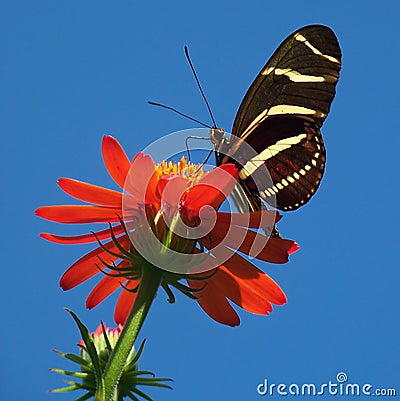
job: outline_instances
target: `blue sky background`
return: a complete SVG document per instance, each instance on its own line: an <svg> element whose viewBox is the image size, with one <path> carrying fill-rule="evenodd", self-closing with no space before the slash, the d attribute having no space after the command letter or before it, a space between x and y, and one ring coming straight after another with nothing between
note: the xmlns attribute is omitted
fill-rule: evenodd
<svg viewBox="0 0 400 401"><path fill-rule="evenodd" d="M235 1L169 2L97 1L9 1L0 1L0 83L2 256L1 302L3 327L0 336L2 346L0 400L72 400L74 394L54 395L45 391L62 386L62 377L46 370L51 367L71 367L50 349L75 352L79 333L63 307L71 307L93 331L101 319L111 325L115 296L92 311L85 311L84 300L97 279L65 293L58 287L58 280L67 267L92 247L54 245L38 238L41 231L57 233L85 233L85 227L73 229L38 219L32 212L41 205L74 203L56 185L57 178L65 176L115 188L102 163L100 148L102 134L113 134L131 156L164 134L195 126L176 115L147 105L149 99L168 103L206 122L210 120L183 55L183 44L187 44L219 125L229 131L240 102L252 80L282 40L299 27L313 23L327 24L337 33L343 52L343 67L335 101L323 130L328 155L327 168L320 190L307 206L285 216L279 227L286 237L296 239L302 247L286 266L259 265L284 288L289 301L266 318L239 311L243 323L237 328L228 328L211 321L194 302L178 295L176 305L168 305L165 294L160 292L140 337L148 339L141 367L174 379L174 390L148 391L157 400L253 401L264 398L255 393L257 385L266 378L274 383L334 382L337 372L346 372L350 382L400 390L399 293L398 230L399 94L398 69L400 62L398 38L399 5L395 2L256 1L249 3Z"/></svg>

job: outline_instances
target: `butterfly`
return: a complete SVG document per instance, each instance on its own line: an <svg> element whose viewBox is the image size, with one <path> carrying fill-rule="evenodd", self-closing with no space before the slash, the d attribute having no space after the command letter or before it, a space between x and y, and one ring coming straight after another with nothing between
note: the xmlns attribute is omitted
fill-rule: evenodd
<svg viewBox="0 0 400 401"><path fill-rule="evenodd" d="M240 210L258 211L263 208L262 200L283 211L295 210L308 202L318 189L325 169L326 153L320 129L328 113L333 100L341 66L341 50L334 32L328 27L321 25L311 25L300 28L285 39L259 73L242 100L233 125L231 137L227 140L222 129L211 128L211 139L214 143L217 166L232 162L239 168L239 185L233 199Z"/></svg>

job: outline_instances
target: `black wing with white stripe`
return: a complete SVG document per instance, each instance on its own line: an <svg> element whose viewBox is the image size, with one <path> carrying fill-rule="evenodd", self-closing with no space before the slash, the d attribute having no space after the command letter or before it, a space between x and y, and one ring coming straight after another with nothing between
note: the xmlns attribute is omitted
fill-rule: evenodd
<svg viewBox="0 0 400 401"><path fill-rule="evenodd" d="M278 48L258 75L246 94L239 108L232 130L233 138L238 137L241 141L232 141L217 149L217 162L221 164L235 160L240 166L240 182L253 209L260 204L259 195L273 206L276 198L276 207L283 210L294 210L307 202L316 191L323 175L325 164L325 150L320 129L329 111L333 99L341 65L341 52L336 36L330 28L319 25L312 25L300 29L288 37ZM261 187L255 188L253 179L258 169L265 164L273 180ZM256 155L249 156L240 144L242 140L254 148Z"/></svg>

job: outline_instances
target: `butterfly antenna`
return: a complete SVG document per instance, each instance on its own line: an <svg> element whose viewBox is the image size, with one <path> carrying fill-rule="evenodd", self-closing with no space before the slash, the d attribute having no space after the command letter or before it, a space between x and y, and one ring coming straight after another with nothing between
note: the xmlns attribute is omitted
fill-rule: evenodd
<svg viewBox="0 0 400 401"><path fill-rule="evenodd" d="M199 166L195 171L193 174L193 176L196 176L199 171L202 170L202 169L209 159L213 153L214 151L214 149L211 149L206 158Z"/></svg>
<svg viewBox="0 0 400 401"><path fill-rule="evenodd" d="M169 106L167 106L163 104L151 101L148 101L148 104L161 107L172 111L182 116L199 124L203 126L211 129L212 128L208 125L198 120L183 113L176 109Z"/></svg>
<svg viewBox="0 0 400 401"><path fill-rule="evenodd" d="M184 49L185 55L187 59L195 79L198 87L205 102L209 113L213 123L213 128L216 128L217 126L213 115L208 101L201 86L197 75L189 55L188 47L185 44Z"/></svg>
<svg viewBox="0 0 400 401"><path fill-rule="evenodd" d="M214 149L212 149L208 154L208 155L204 161L203 162L201 167L203 167L207 162L213 153L214 151Z"/></svg>

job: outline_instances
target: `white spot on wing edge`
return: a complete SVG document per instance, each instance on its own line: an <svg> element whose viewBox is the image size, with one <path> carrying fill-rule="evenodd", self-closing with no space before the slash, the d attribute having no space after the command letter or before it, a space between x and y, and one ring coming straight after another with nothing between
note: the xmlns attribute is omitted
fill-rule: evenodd
<svg viewBox="0 0 400 401"><path fill-rule="evenodd" d="M274 72L275 67L269 67L267 68L260 73L263 75L269 75L273 70Z"/></svg>
<svg viewBox="0 0 400 401"><path fill-rule="evenodd" d="M323 53L311 44L302 34L299 33L295 35L295 39L299 41L304 43L313 53L327 59L328 60L335 63L340 65L342 63L338 59L332 56L323 54Z"/></svg>

